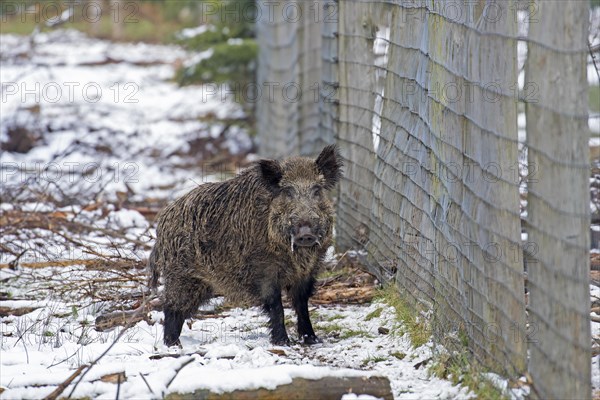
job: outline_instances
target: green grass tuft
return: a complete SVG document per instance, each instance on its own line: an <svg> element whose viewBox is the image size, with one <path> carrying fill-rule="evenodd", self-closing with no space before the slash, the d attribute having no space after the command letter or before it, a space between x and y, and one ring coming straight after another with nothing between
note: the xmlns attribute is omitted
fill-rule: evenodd
<svg viewBox="0 0 600 400"><path fill-rule="evenodd" d="M339 314L337 314L326 318L327 323L328 322L331 322L337 320L342 319L345 317Z"/></svg>
<svg viewBox="0 0 600 400"><path fill-rule="evenodd" d="M475 393L478 399L491 400L503 400L508 399L502 393L500 389L496 388L482 373L485 369L470 357L468 349L469 339L467 333L459 330L458 337L461 349L453 355L446 353L437 356L429 369L430 373L440 378L451 380L456 385L462 385L467 387ZM379 291L376 298L394 308L396 317L401 326L399 330L401 334L407 333L414 348L420 347L429 341L432 332L430 326L419 315L419 309L414 306L399 293L399 289L391 285ZM392 353L391 355L399 359L403 359L407 355L403 353Z"/></svg>
<svg viewBox="0 0 600 400"><path fill-rule="evenodd" d="M431 328L419 315L418 310L405 299L400 294L395 286L390 285L377 293L376 298L394 308L397 321L401 323L400 334L407 333L413 347L417 348L427 343L431 336Z"/></svg>
<svg viewBox="0 0 600 400"><path fill-rule="evenodd" d="M341 332L344 328L340 325L336 323L332 324L330 324L322 326L319 326L319 330L320 330L326 333L326 334L330 334L334 332Z"/></svg>
<svg viewBox="0 0 600 400"><path fill-rule="evenodd" d="M368 332L360 330L347 329L347 330L342 331L339 337L341 339L347 339L353 337L373 337Z"/></svg>
<svg viewBox="0 0 600 400"><path fill-rule="evenodd" d="M380 317L383 311L383 308L380 307L370 313L365 317L365 321L369 321L373 319L373 318L377 318Z"/></svg>
<svg viewBox="0 0 600 400"><path fill-rule="evenodd" d="M377 363L389 360L385 357L381 356L372 356L362 360L361 365L363 367L365 367L371 363Z"/></svg>
<svg viewBox="0 0 600 400"><path fill-rule="evenodd" d="M453 355L447 353L440 355L434 364L430 367L429 372L439 378L451 380L453 384L466 386L476 394L477 399L488 400L507 400L508 398L482 374L482 368L478 365L470 360L466 348L464 352Z"/></svg>
<svg viewBox="0 0 600 400"><path fill-rule="evenodd" d="M391 355L400 360L404 359L406 357L406 353L400 352L394 352L389 355Z"/></svg>

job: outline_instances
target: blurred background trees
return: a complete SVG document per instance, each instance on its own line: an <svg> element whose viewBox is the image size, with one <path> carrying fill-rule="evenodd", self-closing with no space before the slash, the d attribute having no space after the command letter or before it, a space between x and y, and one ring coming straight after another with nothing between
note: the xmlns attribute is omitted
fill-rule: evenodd
<svg viewBox="0 0 600 400"><path fill-rule="evenodd" d="M112 40L182 45L187 50L201 53L196 62L188 65L182 65L176 76L177 82L182 85L213 82L226 84L235 89L255 81L256 61L258 49L255 38L256 5L254 0L87 0L78 2L68 1L45 2L30 0L2 1L0 8L2 20L0 33L30 34L34 32L55 29L59 27L79 30L93 37Z"/></svg>

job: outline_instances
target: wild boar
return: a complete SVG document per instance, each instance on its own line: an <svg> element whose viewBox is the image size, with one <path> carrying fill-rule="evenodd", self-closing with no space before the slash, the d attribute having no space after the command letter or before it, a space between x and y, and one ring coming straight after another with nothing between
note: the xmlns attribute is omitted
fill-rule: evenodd
<svg viewBox="0 0 600 400"><path fill-rule="evenodd" d="M313 330L308 310L308 299L313 293L317 273L328 248L332 243L333 207L325 192L333 188L341 177L343 165L337 147L331 145L324 148L316 160L303 157L293 157L280 161L263 159L228 181L200 185L165 208L158 217L156 242L149 259L150 287L157 287L161 273L164 279L163 303L164 307L164 342L167 346L178 344L184 320L192 316L200 306L218 292L228 297L260 304L268 315L272 344L285 345L290 343L284 324L282 292L287 292L297 316L298 335L305 345L321 342Z"/></svg>

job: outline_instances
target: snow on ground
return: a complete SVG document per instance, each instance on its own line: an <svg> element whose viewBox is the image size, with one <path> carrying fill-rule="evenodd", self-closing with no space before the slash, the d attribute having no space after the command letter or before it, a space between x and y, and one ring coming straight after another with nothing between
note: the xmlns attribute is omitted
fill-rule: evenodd
<svg viewBox="0 0 600 400"><path fill-rule="evenodd" d="M202 388L221 393L238 389L269 388L288 383L295 377L314 379L324 376L384 375L390 379L395 397L399 399L439 399L472 398L467 389L453 386L450 382L430 377L426 367L415 368L416 364L432 356L429 344L413 350L406 336L378 333L379 327L397 330L393 311L387 305L376 303L368 306L320 307L311 310L317 333L324 339L323 344L312 346L273 347L269 342L266 326L267 319L258 308L236 308L185 324L181 337L182 348L165 348L162 344L162 312L153 311L148 321L141 321L129 329L105 357L91 369L73 393L73 397L115 398L117 384L101 381L102 376L124 372L127 379L119 387L121 398L159 398L172 392L190 392ZM47 289L35 290L46 277L58 274L62 277L78 275L92 279L98 275L81 266L66 268L46 268L35 270L29 275L7 270L0 270L0 279L9 283L4 286L15 298L28 297L31 301L1 301L0 307L40 307L25 315L4 317L0 322L2 352L0 386L6 389L0 396L7 399L40 398L49 394L79 366L91 362L107 349L118 336L121 328L106 332L97 332L93 327L95 317L105 309L106 304L88 304L80 297L74 296L69 300L48 296ZM293 313L286 309L286 319L290 333L295 319ZM185 367L176 375L175 371L187 362ZM71 393L72 385L63 394ZM178 358L164 356L180 354Z"/></svg>
<svg viewBox="0 0 600 400"><path fill-rule="evenodd" d="M192 143L205 141L203 148L209 155L220 150L243 154L249 151L252 144L245 130L231 121L245 116L239 104L222 95L223 91L201 86L178 87L172 80L177 66L196 56L187 53L179 47L142 44L118 44L89 38L76 31L55 31L36 35L31 39L13 35L3 35L0 44L2 99L0 106L0 140L8 143L11 130L25 129L36 139L33 147L26 153L2 152L2 181L10 186L33 180L58 184L61 189L72 195L90 187L104 185L106 196L113 196L116 191L130 192L137 200L149 196L170 197L187 190L207 177Z"/></svg>

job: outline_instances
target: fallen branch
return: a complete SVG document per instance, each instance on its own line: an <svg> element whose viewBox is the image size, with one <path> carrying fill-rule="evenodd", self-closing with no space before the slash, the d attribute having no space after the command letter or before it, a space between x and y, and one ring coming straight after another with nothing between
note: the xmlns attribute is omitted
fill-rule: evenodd
<svg viewBox="0 0 600 400"><path fill-rule="evenodd" d="M184 362L175 370L175 374L170 380L167 384L166 387L168 388L177 376L181 370L195 360L193 359L195 358L191 357L189 359Z"/></svg>
<svg viewBox="0 0 600 400"><path fill-rule="evenodd" d="M79 367L74 373L57 387L54 391L44 398L44 400L55 400L77 376L79 376L84 369L88 367L88 366L89 365L85 364Z"/></svg>

